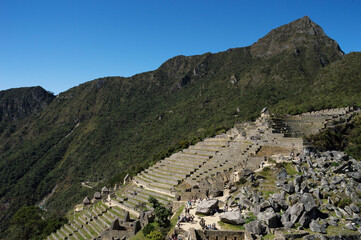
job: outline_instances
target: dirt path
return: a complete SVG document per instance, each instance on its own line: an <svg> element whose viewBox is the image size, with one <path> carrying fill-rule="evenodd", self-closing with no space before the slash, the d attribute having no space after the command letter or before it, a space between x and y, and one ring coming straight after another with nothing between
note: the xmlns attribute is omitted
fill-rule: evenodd
<svg viewBox="0 0 361 240"><path fill-rule="evenodd" d="M196 207L198 203L198 201L196 204L191 206L190 213L191 215L195 216L194 221L192 222L180 222L180 228L187 231L191 228L198 229L202 229L202 228L199 223L202 217L205 220L205 225L210 225L215 224L218 229L220 229L220 226L218 225L218 221L220 221L219 216L223 213L216 213L212 216L199 216L195 214L196 212ZM214 198L220 200L218 201L226 202L227 197L230 195L228 190L227 188L224 192L223 196ZM229 209L229 211L234 211L238 209L236 208L232 209ZM181 216L185 216L185 210L184 210L181 215Z"/></svg>

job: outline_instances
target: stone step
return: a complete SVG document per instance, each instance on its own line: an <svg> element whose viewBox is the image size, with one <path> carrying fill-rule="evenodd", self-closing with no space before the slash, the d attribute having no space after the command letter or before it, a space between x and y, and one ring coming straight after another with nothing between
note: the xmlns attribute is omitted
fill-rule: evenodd
<svg viewBox="0 0 361 240"><path fill-rule="evenodd" d="M77 229L81 227L81 223L80 225L75 222L77 220L74 220L74 221L70 223L70 225L74 230L75 231L79 230Z"/></svg>
<svg viewBox="0 0 361 240"><path fill-rule="evenodd" d="M72 234L72 236L71 236L67 239L76 240L80 240L84 239L81 237L77 231L76 229Z"/></svg>
<svg viewBox="0 0 361 240"><path fill-rule="evenodd" d="M97 216L96 218L94 218L92 222L94 223L94 226L95 224L98 228L99 229L102 231L100 232L104 231L105 227L104 228L104 224L102 224L98 218Z"/></svg>
<svg viewBox="0 0 361 240"><path fill-rule="evenodd" d="M70 225L66 224L62 226L66 229L66 230L68 233L72 233L77 229L73 229Z"/></svg>
<svg viewBox="0 0 361 240"><path fill-rule="evenodd" d="M137 196L141 201L141 198L144 202L148 202L150 196L143 193L138 193ZM161 198L154 196L154 198L156 198L160 203L164 204L168 204L170 202L168 201L167 201Z"/></svg>
<svg viewBox="0 0 361 240"><path fill-rule="evenodd" d="M175 180L178 179L184 179L188 174L189 173L184 173L176 172L178 170L171 166L167 167L163 167L161 166L159 167L151 167L150 169L153 173L158 174L166 175L168 179L168 177L173 177L171 178Z"/></svg>
<svg viewBox="0 0 361 240"><path fill-rule="evenodd" d="M97 215L101 214L101 211L97 210L98 209L95 208L91 209L91 213L93 216L97 216Z"/></svg>
<svg viewBox="0 0 361 240"><path fill-rule="evenodd" d="M57 234L53 232L51 235L53 239L58 240L60 238L56 235Z"/></svg>
<svg viewBox="0 0 361 240"><path fill-rule="evenodd" d="M119 214L118 213L113 211L113 209L110 210L109 209L107 213L112 217L110 218L114 219L119 218L123 218L123 215Z"/></svg>
<svg viewBox="0 0 361 240"><path fill-rule="evenodd" d="M222 147L228 146L228 141L202 141L204 142L200 142L193 146L207 146Z"/></svg>
<svg viewBox="0 0 361 240"><path fill-rule="evenodd" d="M203 164L207 160L196 160L189 158L182 157L178 156L173 156L173 155L168 158L164 159L166 160L174 162L172 163L177 163L179 165L183 165L192 166L194 168L198 167Z"/></svg>
<svg viewBox="0 0 361 240"><path fill-rule="evenodd" d="M112 222L113 220L114 219L110 217L108 213L105 213L101 216L105 217L103 218L109 222Z"/></svg>
<svg viewBox="0 0 361 240"><path fill-rule="evenodd" d="M73 234L73 233L66 239L71 240L76 240L77 239Z"/></svg>
<svg viewBox="0 0 361 240"><path fill-rule="evenodd" d="M144 179L137 175L137 176L134 177L133 180L136 184L140 184L141 185L146 186L151 183L149 181Z"/></svg>
<svg viewBox="0 0 361 240"><path fill-rule="evenodd" d="M68 229L69 229L73 232L77 230L77 228L71 223L70 223L66 225Z"/></svg>
<svg viewBox="0 0 361 240"><path fill-rule="evenodd" d="M107 206L103 205L105 204L100 203L97 207L102 213L106 213L107 210Z"/></svg>
<svg viewBox="0 0 361 240"><path fill-rule="evenodd" d="M82 228L79 228L78 231L81 229L82 229L86 232L85 233L91 236L93 235L90 232L88 222L91 220L87 219L86 219L83 217L84 215L81 216L79 216L78 219L82 224Z"/></svg>
<svg viewBox="0 0 361 240"><path fill-rule="evenodd" d="M152 191L142 188L137 187L133 190L135 190L139 193L141 193L148 196L152 196L156 198L161 198L169 202L172 202L174 199L174 197L171 197L167 195Z"/></svg>
<svg viewBox="0 0 361 240"><path fill-rule="evenodd" d="M123 217L124 216L124 212L120 210L116 209L118 208L113 207L109 208L114 212L115 212L115 214L119 217Z"/></svg>
<svg viewBox="0 0 361 240"><path fill-rule="evenodd" d="M178 185L178 184L180 181L180 179L173 179L167 178L167 176L166 175L162 175L158 174L155 173L150 170L146 170L141 173L144 177L145 177L152 180L152 181L162 183L169 185L169 184L174 185Z"/></svg>
<svg viewBox="0 0 361 240"><path fill-rule="evenodd" d="M62 239L65 239L68 235L68 234L63 232L62 228L58 229L57 232L58 236Z"/></svg>
<svg viewBox="0 0 361 240"><path fill-rule="evenodd" d="M127 207L132 208L130 209L135 209L136 208L136 204L134 202L130 202L129 200L125 201L124 200L123 205L125 205Z"/></svg>
<svg viewBox="0 0 361 240"><path fill-rule="evenodd" d="M161 178L158 178L154 176L150 175L147 173L142 172L138 177L140 177L145 180L149 182L148 186L149 185L151 185L164 188L169 188L169 189L173 186L178 184L177 182L175 185L174 181L170 182L165 179Z"/></svg>
<svg viewBox="0 0 361 240"><path fill-rule="evenodd" d="M149 196L143 193L139 193L136 195L131 197L133 198L133 199L137 201L146 203L147 207L150 209L152 209L152 206L150 202L149 204ZM155 197L157 200L163 204L168 204L169 202L162 199L158 197Z"/></svg>
<svg viewBox="0 0 361 240"><path fill-rule="evenodd" d="M86 221L87 222L83 217L83 215L81 216L79 216L77 220L78 220L78 223L79 221L82 226L86 225Z"/></svg>
<svg viewBox="0 0 361 240"><path fill-rule="evenodd" d="M142 203L145 203L145 206L150 209L152 208L151 204L149 203L144 199L138 196L133 196L128 198L128 202L129 202L134 205L134 210L136 207L136 206Z"/></svg>
<svg viewBox="0 0 361 240"><path fill-rule="evenodd" d="M160 187L156 186L155 186L151 184L152 185L147 185L146 187L151 190L154 191L160 192L161 193L170 195L174 195L174 193L172 193L170 189Z"/></svg>
<svg viewBox="0 0 361 240"><path fill-rule="evenodd" d="M82 235L82 233L78 230L77 229L74 233L74 236L78 237L76 238L81 240L85 239L84 240L86 239L84 235Z"/></svg>
<svg viewBox="0 0 361 240"><path fill-rule="evenodd" d="M162 177L173 180L178 182L183 178L187 175L186 174L182 174L173 172L169 172L165 171L155 168L150 168L152 169L148 169L145 171L149 171L150 174L157 176Z"/></svg>
<svg viewBox="0 0 361 240"><path fill-rule="evenodd" d="M183 152L178 152L178 153L171 155L178 158L187 159L191 159L197 161L205 161L209 159L210 157L211 156L207 156L195 154L191 154Z"/></svg>
<svg viewBox="0 0 361 240"><path fill-rule="evenodd" d="M221 146L217 146L207 145L195 144L197 145L190 146L189 149L198 150L207 150L218 152L216 151L220 151L225 147Z"/></svg>
<svg viewBox="0 0 361 240"><path fill-rule="evenodd" d="M169 159L175 160L177 161L190 162L194 164L194 165L201 164L209 159L209 157L207 156L193 155L180 152L181 153L177 153L170 156Z"/></svg>
<svg viewBox="0 0 361 240"><path fill-rule="evenodd" d="M88 232L87 234L87 232L84 228L80 228L79 227L78 232L84 239L91 239L91 234L90 236Z"/></svg>
<svg viewBox="0 0 361 240"><path fill-rule="evenodd" d="M99 227L99 226L95 224L94 219L91 219L93 220L89 222L88 225L91 226L91 227L95 233L96 235L96 237L100 235L103 230L100 228Z"/></svg>
<svg viewBox="0 0 361 240"><path fill-rule="evenodd" d="M97 235L93 228L92 227L89 223L91 222L89 220L88 224L84 225L83 228L89 236L93 237L97 237Z"/></svg>
<svg viewBox="0 0 361 240"><path fill-rule="evenodd" d="M102 227L103 226L102 230L103 229L105 229L109 228L110 224L106 222L103 216L99 216L98 219Z"/></svg>
<svg viewBox="0 0 361 240"><path fill-rule="evenodd" d="M192 168L185 168L182 166L176 166L176 165L165 162L160 163L153 166L152 169L158 169L163 171L168 172L172 174L174 173L185 174L183 175L189 174L190 171L192 171Z"/></svg>
<svg viewBox="0 0 361 240"><path fill-rule="evenodd" d="M162 192L161 193L173 195L173 194L170 190L169 188L165 188L156 186L147 181L146 181L143 179L137 176L135 178L134 176L134 181L139 184L144 186L150 189L151 190L158 192Z"/></svg>
<svg viewBox="0 0 361 240"><path fill-rule="evenodd" d="M175 170L177 169L181 169L180 173L181 172L188 171L188 172L192 172L194 169L199 167L200 166L199 164L194 166L187 163L185 163L182 161L176 161L168 159L163 159L161 163L161 166L165 166L174 168Z"/></svg>
<svg viewBox="0 0 361 240"><path fill-rule="evenodd" d="M205 150L199 150L193 149L187 148L189 149L185 149L184 148L183 153L190 154L195 154L207 156L214 156L217 151Z"/></svg>

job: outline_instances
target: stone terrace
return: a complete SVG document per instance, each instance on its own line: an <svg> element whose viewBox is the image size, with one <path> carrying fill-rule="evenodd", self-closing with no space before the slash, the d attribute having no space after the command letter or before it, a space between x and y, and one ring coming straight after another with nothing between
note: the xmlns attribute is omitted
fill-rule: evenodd
<svg viewBox="0 0 361 240"><path fill-rule="evenodd" d="M54 233L47 237L48 240L67 239L81 240L86 239L92 239L100 236L102 232L110 227L111 223L114 219L124 217L125 213L123 210L117 207L108 207L100 202L92 207L85 209L78 214L75 214L74 220L65 225Z"/></svg>
<svg viewBox="0 0 361 240"><path fill-rule="evenodd" d="M332 122L347 121L351 118L352 115L360 111L359 109L355 109L351 107L345 107L347 108L325 109L327 110L316 111L304 113L300 115L285 116L273 118L274 125L273 127L275 132L284 133L288 136L292 136L301 137L307 135L313 134L317 134L320 130L324 129L331 124L332 126Z"/></svg>
<svg viewBox="0 0 361 240"><path fill-rule="evenodd" d="M248 168L255 170L259 168L264 158L255 156L262 146L283 146L290 150L286 154L293 150L301 151L303 146L303 142L301 138L286 138L283 133L274 133L273 125L269 115L265 114L254 122L247 122L236 126L225 134L221 134L198 143L172 155L168 158L164 159L135 176L133 180L134 186L129 189L116 199L124 206L124 209L130 208L139 211L138 207L142 204L147 208L152 209L147 199L151 196L155 197L161 202L165 204L170 204L175 198L177 191L177 187L183 180L192 186L197 185L203 178L232 170L236 167Z"/></svg>

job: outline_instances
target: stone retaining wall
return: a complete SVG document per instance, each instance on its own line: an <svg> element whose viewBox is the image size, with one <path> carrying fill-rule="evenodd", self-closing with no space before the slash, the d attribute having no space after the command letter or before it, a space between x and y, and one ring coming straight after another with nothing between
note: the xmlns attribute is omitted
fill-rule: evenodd
<svg viewBox="0 0 361 240"><path fill-rule="evenodd" d="M245 240L246 238L246 236L245 231L235 231L217 230L195 230L195 234L192 235L190 235L194 237L195 236L197 240Z"/></svg>

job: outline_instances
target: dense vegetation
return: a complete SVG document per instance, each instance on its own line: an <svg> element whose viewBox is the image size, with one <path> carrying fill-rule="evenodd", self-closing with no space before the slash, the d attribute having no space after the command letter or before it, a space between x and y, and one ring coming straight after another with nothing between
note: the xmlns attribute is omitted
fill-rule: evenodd
<svg viewBox="0 0 361 240"><path fill-rule="evenodd" d="M357 115L348 123L341 124L336 126L332 128L328 128L318 134L314 135L308 137L308 140L312 142L320 151L335 150L343 151L361 162L361 116Z"/></svg>
<svg viewBox="0 0 361 240"><path fill-rule="evenodd" d="M44 239L54 231L59 228L66 223L66 219L54 213L49 215L38 207L35 206L21 207L14 215L11 220L11 226L8 230L8 239L15 239L13 240L22 239L30 239L34 240L39 239Z"/></svg>
<svg viewBox="0 0 361 240"><path fill-rule="evenodd" d="M208 53L192 57L178 56L167 61L157 70L136 75L130 78L108 77L85 83L60 94L42 111L36 111L20 120L7 122L1 126L0 142L0 238L5 236L5 230L9 225L11 218L21 206L37 204L57 186L55 193L50 197L45 206L49 211L67 211L76 203L104 185L113 184L118 181L127 173L133 174L160 159L205 137L214 135L231 127L237 122L255 118L263 107L267 106L275 113L294 113L325 108L352 105L361 106L360 66L361 53L353 53L343 57L338 45L323 34L313 35L311 29L321 30L307 18L301 18L290 25L282 26L281 36L275 30L251 47L237 48L214 54ZM89 182L93 189L80 187L83 181ZM265 56L258 54L271 48L272 54Z"/></svg>

